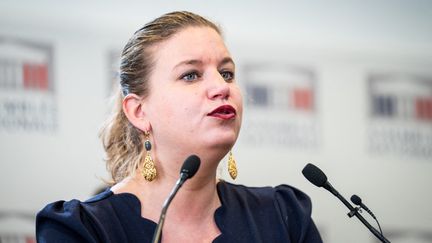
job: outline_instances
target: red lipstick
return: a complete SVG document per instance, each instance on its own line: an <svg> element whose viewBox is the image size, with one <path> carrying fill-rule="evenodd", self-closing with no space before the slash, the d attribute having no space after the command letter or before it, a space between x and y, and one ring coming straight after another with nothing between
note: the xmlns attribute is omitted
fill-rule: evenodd
<svg viewBox="0 0 432 243"><path fill-rule="evenodd" d="M208 116L211 116L225 120L228 120L234 118L236 115L236 110L230 105L223 105L218 107L209 113L208 112Z"/></svg>

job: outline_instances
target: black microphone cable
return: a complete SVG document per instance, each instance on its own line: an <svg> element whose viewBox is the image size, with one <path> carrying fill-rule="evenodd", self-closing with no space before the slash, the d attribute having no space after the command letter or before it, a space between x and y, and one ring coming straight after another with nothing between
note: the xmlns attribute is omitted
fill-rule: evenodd
<svg viewBox="0 0 432 243"><path fill-rule="evenodd" d="M364 204L362 203L362 199L358 196L354 194L354 195L350 196L352 197L350 198L353 203L363 209L368 213L370 214L372 218L376 221L380 231L381 235L383 235L383 233L380 224L378 220L371 210Z"/></svg>
<svg viewBox="0 0 432 243"><path fill-rule="evenodd" d="M368 221L362 217L362 215L358 212L359 208L355 208L335 189L329 182L326 175L319 168L314 165L309 163L303 168L302 173L308 181L309 180L312 184L318 187L322 187L330 192L340 200L350 211L347 215L351 218L351 217L356 216L381 242L388 243L390 242L384 235L377 230L371 225L370 225Z"/></svg>

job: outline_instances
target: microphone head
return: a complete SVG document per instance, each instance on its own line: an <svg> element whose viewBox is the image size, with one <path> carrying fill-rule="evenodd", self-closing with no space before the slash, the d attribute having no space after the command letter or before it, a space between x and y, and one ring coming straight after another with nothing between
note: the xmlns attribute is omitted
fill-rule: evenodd
<svg viewBox="0 0 432 243"><path fill-rule="evenodd" d="M182 167L180 171L180 174L185 174L186 176L185 180L186 179L192 178L196 173L198 170L200 166L200 158L196 155L190 155L184 162Z"/></svg>
<svg viewBox="0 0 432 243"><path fill-rule="evenodd" d="M360 197L354 194L354 195L351 196L351 201L356 205L360 206L362 203L362 201Z"/></svg>
<svg viewBox="0 0 432 243"><path fill-rule="evenodd" d="M318 187L322 187L326 185L327 181L327 178L325 174L319 168L314 165L310 163L308 163L304 168L302 171L302 173L306 178L308 180L313 184Z"/></svg>

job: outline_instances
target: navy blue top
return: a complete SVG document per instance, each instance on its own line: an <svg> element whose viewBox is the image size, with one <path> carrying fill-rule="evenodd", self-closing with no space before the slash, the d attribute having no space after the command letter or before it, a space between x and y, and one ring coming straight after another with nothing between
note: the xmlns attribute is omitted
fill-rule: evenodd
<svg viewBox="0 0 432 243"><path fill-rule="evenodd" d="M308 196L302 192L287 185L282 185L274 187L247 187L222 181L217 184L217 191L222 205L215 211L214 218L221 234L213 240L213 243L252 243L256 242L289 243L322 243L321 237L311 217L311 202ZM135 195L128 193L114 194L111 190L107 190L84 202L76 200L55 202L48 205L38 213L36 221L36 230L37 242L41 243L50 242L101 242L105 243L118 242L138 242L142 243L151 242L157 224L141 216L141 205L139 200Z"/></svg>

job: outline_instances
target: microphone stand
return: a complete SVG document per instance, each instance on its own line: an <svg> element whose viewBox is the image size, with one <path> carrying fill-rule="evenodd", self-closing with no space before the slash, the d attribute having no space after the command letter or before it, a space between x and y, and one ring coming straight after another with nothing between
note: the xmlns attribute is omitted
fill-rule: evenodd
<svg viewBox="0 0 432 243"><path fill-rule="evenodd" d="M188 174L182 173L175 186L168 197L164 202L159 221L153 237L152 243L158 243L160 242L160 238L166 215L167 210L172 200L180 188L183 184L188 178Z"/></svg>
<svg viewBox="0 0 432 243"><path fill-rule="evenodd" d="M328 190L337 197L350 211L347 215L351 218L351 217L356 216L372 233L382 242L386 243L390 243L390 241L377 231L374 227L369 224L367 220L363 218L361 214L358 212L358 208L354 208L343 196L339 194L337 190L332 187L331 187L330 183L327 182L333 190Z"/></svg>

